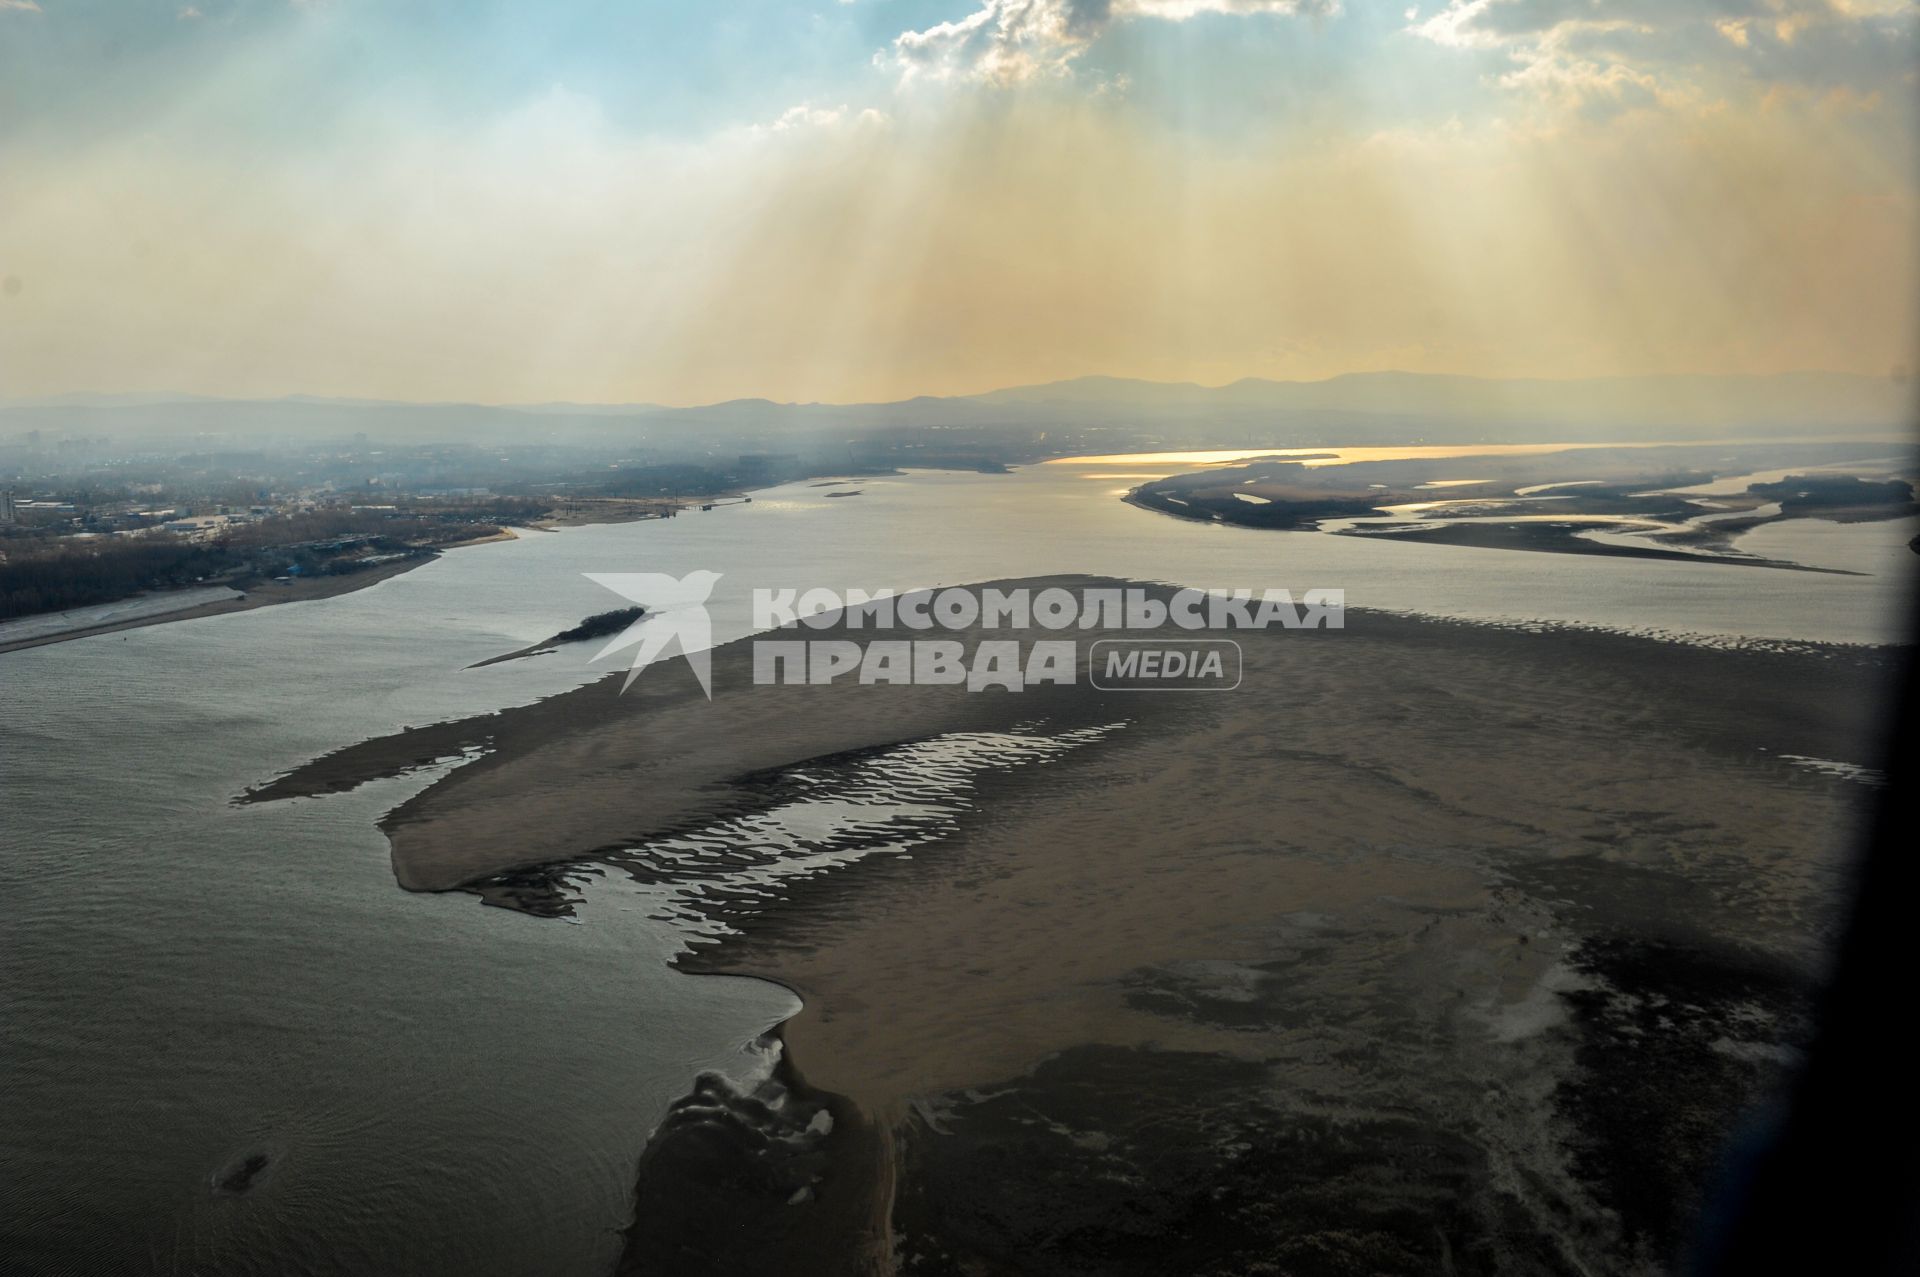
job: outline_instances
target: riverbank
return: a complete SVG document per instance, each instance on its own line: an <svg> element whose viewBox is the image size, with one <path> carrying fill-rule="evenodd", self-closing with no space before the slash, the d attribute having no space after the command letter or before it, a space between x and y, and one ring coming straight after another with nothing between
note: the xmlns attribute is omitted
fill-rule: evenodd
<svg viewBox="0 0 1920 1277"><path fill-rule="evenodd" d="M5 624L0 624L0 654L177 621L223 615L281 603L316 600L339 596L384 581L425 564L448 550L512 540L519 534L508 528L494 533L420 548L426 553L347 573L286 579L254 579L231 584L232 597L92 624L79 623L50 632L9 640ZM708 508L750 500L736 493L719 496L660 502L630 502L614 500L533 523L530 529L540 531L662 517L657 508L670 505L678 510ZM126 605L127 599L116 604L76 610L76 614ZM162 599L164 594L136 596L139 600ZM168 593L190 594L200 587Z"/></svg>
<svg viewBox="0 0 1920 1277"><path fill-rule="evenodd" d="M336 576L249 582L233 597L168 611L94 625L82 625L52 633L7 642L4 628L0 628L0 654L88 637L179 621L234 613L277 604L335 597L376 584L427 563L436 555L425 555ZM500 539L490 536L480 541Z"/></svg>
<svg viewBox="0 0 1920 1277"><path fill-rule="evenodd" d="M503 529L495 533L428 548L424 552L344 573L269 580L253 579L228 586L231 597L94 624L81 623L55 631L12 640L6 638L7 625L0 625L0 654L84 638L184 620L229 614L284 603L320 600L350 593L392 578L431 562L443 551L516 539L514 531ZM143 601L165 599L168 594L192 595L206 592L201 586L183 590L135 597ZM79 610L82 614L127 604L127 599L117 604Z"/></svg>
<svg viewBox="0 0 1920 1277"><path fill-rule="evenodd" d="M684 970L768 977L802 995L770 1090L705 1082L660 1126L643 1159L626 1264L632 1271L726 1272L726 1256L793 1273L879 1271L1237 1272L1276 1262L1289 1271L1632 1271L1664 1264L1685 1241L1722 1142L1792 1057L1842 886L1846 843L1873 790L1804 760L1874 765L1875 714L1895 656L1884 649L1714 650L1591 631L1506 629L1354 611L1344 631L1243 634L1246 676L1230 695L1130 696L1076 686L976 695L954 687L750 686L750 641L716 650L711 704L678 662L647 671L624 698L615 677L522 709L365 742L259 788L250 801L331 792L466 751L486 751L386 817L395 877L413 890L463 889L536 914L570 913L569 874L625 873L694 939ZM818 823L841 810L882 812L874 826Z"/></svg>

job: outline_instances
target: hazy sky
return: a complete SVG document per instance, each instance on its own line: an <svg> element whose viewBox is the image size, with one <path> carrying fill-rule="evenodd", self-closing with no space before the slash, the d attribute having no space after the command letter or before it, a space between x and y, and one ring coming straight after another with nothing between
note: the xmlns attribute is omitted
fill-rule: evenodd
<svg viewBox="0 0 1920 1277"><path fill-rule="evenodd" d="M566 0L0 0L0 397L84 390L311 393L426 399L700 402L738 396L855 401L960 392L1094 372L1211 382L1386 368L1539 376L1825 368L1884 374L1915 349L1920 215L1915 163L1919 6L1909 0L1101 0L707 0L697 3Z"/></svg>

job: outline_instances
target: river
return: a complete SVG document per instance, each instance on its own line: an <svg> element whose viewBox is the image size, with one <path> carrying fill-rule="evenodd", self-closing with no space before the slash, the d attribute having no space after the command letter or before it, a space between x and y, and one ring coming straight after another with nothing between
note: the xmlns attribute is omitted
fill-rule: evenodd
<svg viewBox="0 0 1920 1277"><path fill-rule="evenodd" d="M1521 622L1551 621L1735 640L1872 642L1897 639L1913 524L1788 524L1752 533L1754 552L1852 568L1858 576L1478 549L1198 525L1124 506L1105 463L1052 463L1001 476L932 472L768 489L749 503L663 521L573 529L453 551L432 564L347 596L161 625L0 655L7 716L0 742L7 922L1 935L0 1266L12 1271L540 1273L602 1272L617 1254L637 1157L650 1127L699 1070L754 1068L751 1040L794 1009L791 994L755 981L682 976L665 965L684 938L623 883L594 884L580 926L482 907L471 895L413 896L394 887L376 817L433 778L413 775L326 799L233 807L234 794L309 757L393 729L527 702L601 675L589 645L479 669L466 668L622 603L582 573L716 571L715 641L749 631L748 587L904 588L1061 571L1112 574L1209 587L1344 588L1349 606ZM270 1159L250 1192L217 1192L219 1176L255 1152Z"/></svg>

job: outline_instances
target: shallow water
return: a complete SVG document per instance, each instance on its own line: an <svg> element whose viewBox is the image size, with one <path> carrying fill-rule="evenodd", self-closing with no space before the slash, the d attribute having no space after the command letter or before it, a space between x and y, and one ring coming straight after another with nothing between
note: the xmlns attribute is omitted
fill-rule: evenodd
<svg viewBox="0 0 1920 1277"><path fill-rule="evenodd" d="M567 530L467 549L352 595L135 630L0 656L8 709L0 750L8 921L0 943L0 1267L23 1271L545 1273L601 1271L617 1252L638 1152L651 1125L701 1068L754 1068L748 1043L795 1004L771 984L678 975L664 965L684 939L644 890L613 875L590 881L579 927L395 888L375 818L432 777L385 781L345 796L243 807L228 803L243 788L321 753L384 731L531 701L597 676L590 644L480 669L468 668L617 604L582 572L724 572L711 604L716 642L748 632L750 586L895 589L1063 571L1123 575L1208 587L1345 588L1350 607L1753 638L1878 642L1898 637L1904 528L1779 523L1741 539L1743 550L1874 572L1844 576L1436 546L1200 525L1123 506L1107 462L1050 464L1007 476L936 473L859 480L863 496L833 500L806 482L675 520ZM248 1192L216 1192L216 1178L257 1151L270 1161Z"/></svg>

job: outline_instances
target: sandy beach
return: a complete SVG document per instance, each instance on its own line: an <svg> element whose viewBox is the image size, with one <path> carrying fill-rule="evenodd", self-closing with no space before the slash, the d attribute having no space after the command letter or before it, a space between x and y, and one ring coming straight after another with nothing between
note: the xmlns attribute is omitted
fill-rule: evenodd
<svg viewBox="0 0 1920 1277"><path fill-rule="evenodd" d="M246 802L319 795L467 752L483 752L386 818L396 880L413 890L465 889L530 913L566 913L569 873L614 870L660 888L707 927L680 966L777 980L802 996L772 1075L750 1088L707 1076L664 1120L641 1160L626 1272L1203 1273L1656 1272L1683 1247L1724 1142L1792 1060L1845 878L1848 843L1875 791L1819 762L1864 765L1891 658L1876 649L1714 650L1604 633L1481 626L1354 611L1343 630L1246 633L1243 685L1233 693L1143 696L1073 686L976 695L954 687L749 686L750 642L716 651L711 704L680 665L649 670L624 698L615 677L522 709L366 742L257 787ZM982 741L1032 758L978 769L911 854L871 853L781 875L781 853L730 834L810 793L881 804L930 786L925 743Z"/></svg>

